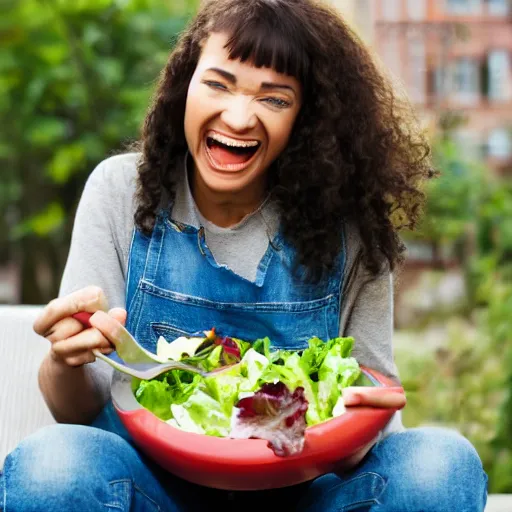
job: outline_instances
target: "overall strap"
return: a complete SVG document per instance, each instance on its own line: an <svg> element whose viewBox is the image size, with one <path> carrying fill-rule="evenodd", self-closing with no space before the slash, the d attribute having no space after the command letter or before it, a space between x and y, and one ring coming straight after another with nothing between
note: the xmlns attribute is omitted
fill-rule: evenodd
<svg viewBox="0 0 512 512"><path fill-rule="evenodd" d="M165 223L168 213L167 211L162 211L158 213L147 251L145 264L142 276L143 280L150 283L154 283L157 273L165 236Z"/></svg>

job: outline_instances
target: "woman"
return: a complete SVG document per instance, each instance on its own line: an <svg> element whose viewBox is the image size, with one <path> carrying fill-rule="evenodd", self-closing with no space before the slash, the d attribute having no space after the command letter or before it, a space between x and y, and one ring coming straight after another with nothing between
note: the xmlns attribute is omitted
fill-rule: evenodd
<svg viewBox="0 0 512 512"><path fill-rule="evenodd" d="M133 447L108 405L110 372L95 361L91 349L113 350L107 339L121 321L143 345L154 351L157 337L199 332L212 327L247 340L269 336L275 346L300 349L313 333L325 339L341 334L355 337L354 356L362 363L398 380L392 356L392 273L402 258L403 248L398 235L399 228L416 224L422 199L421 182L431 176L428 147L405 104L401 103L365 48L334 12L312 0L216 0L205 3L170 57L144 125L139 152L112 157L101 163L88 180L76 217L72 243L59 298L47 305L33 328L52 343L40 372L40 386L53 415L62 425L48 427L24 440L6 460L3 477L5 510L202 510L215 504L235 510L262 509L310 511L482 511L486 500L486 477L474 448L462 436L443 429L403 429L398 413L379 437L349 460L340 461L340 471L296 487L269 492L231 493L191 485L159 470ZM369 405L400 410L406 402L395 394L379 398L351 389L344 395L346 406ZM71 315L82 310L94 313L91 329L84 329Z"/></svg>

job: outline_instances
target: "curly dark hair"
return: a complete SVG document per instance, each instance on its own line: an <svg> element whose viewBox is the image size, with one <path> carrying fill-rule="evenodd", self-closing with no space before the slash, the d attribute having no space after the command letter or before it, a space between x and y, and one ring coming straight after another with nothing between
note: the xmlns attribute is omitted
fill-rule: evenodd
<svg viewBox="0 0 512 512"><path fill-rule="evenodd" d="M139 147L142 154L138 167L137 207L135 217L136 226L148 235L152 230L163 192L173 201L175 178L187 149L184 131L184 116L188 86L200 56L202 44L211 33L225 33L229 35L228 49L230 58L249 62L258 67L269 67L298 79L304 88L304 100L287 147L269 169L269 189L280 210L283 235L296 249L298 262L314 277L330 270L341 248L343 222L352 222L358 227L363 247L363 260L370 272L377 273L386 259L391 269L403 260L404 246L398 234L401 228L414 228L419 218L424 200L421 183L435 174L431 167L429 146L409 103L395 91L391 81L367 48L333 8L313 0L212 0L203 3L197 15L181 35L162 73L155 97L144 123Z"/></svg>

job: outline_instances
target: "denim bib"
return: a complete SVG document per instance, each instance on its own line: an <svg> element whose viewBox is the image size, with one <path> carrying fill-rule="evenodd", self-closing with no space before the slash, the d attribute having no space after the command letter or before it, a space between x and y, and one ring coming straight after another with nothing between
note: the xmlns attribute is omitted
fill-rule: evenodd
<svg viewBox="0 0 512 512"><path fill-rule="evenodd" d="M272 240L259 264L255 281L250 281L236 274L226 266L218 264L206 243L204 229L173 221L168 210L159 213L151 236L146 236L135 228L130 251L126 290L127 328L146 349L155 352L157 339L162 335L169 342L180 336L204 335L204 331L214 328L217 334L250 341L269 336L272 347L298 350L307 346L307 342L313 335L325 340L339 335L340 302L345 260L345 242L330 276L317 284L308 284L293 267L294 251L284 240L280 232Z"/></svg>

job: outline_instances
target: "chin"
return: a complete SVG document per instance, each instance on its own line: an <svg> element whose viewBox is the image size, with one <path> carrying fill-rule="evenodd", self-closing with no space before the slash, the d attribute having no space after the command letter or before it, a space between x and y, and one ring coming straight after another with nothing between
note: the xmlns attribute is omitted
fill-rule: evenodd
<svg viewBox="0 0 512 512"><path fill-rule="evenodd" d="M210 172L201 172L200 175L202 180L209 189L215 192L224 193L236 193L252 185L253 180L250 179L250 176L217 176L218 173L214 173Z"/></svg>

